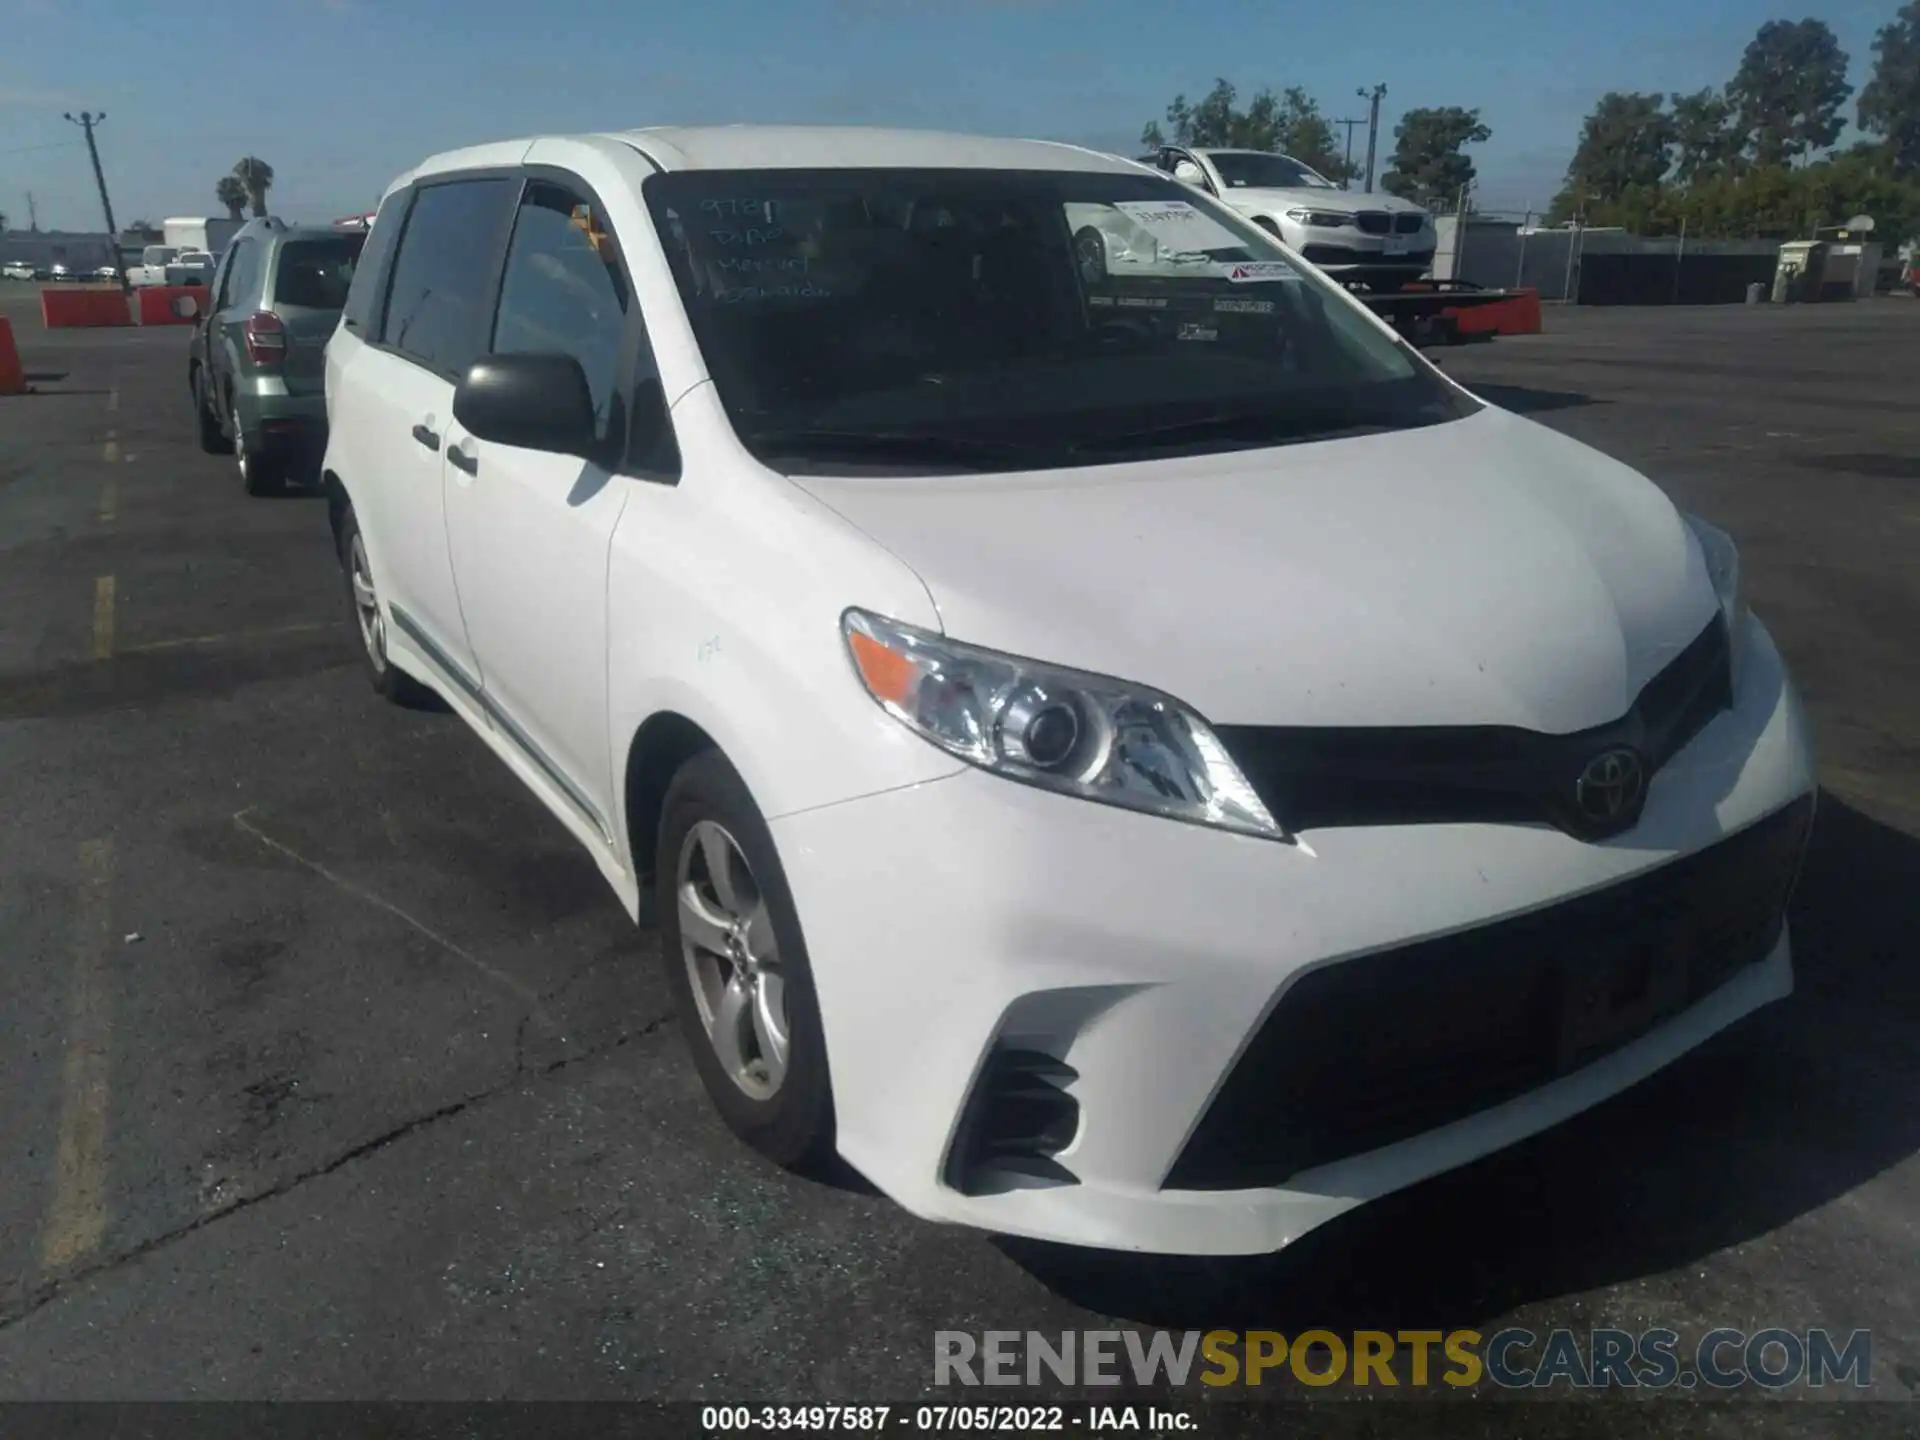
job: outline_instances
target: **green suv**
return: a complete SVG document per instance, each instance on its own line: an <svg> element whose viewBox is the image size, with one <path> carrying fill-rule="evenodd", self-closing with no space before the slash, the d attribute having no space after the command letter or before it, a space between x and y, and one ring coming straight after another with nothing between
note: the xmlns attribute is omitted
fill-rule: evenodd
<svg viewBox="0 0 1920 1440"><path fill-rule="evenodd" d="M263 495L314 482L326 441L324 350L336 326L366 234L327 227L294 227L270 216L249 222L231 239L214 272L207 311L195 325L189 360L189 380L197 411L200 445L208 453L235 454L248 495Z"/></svg>

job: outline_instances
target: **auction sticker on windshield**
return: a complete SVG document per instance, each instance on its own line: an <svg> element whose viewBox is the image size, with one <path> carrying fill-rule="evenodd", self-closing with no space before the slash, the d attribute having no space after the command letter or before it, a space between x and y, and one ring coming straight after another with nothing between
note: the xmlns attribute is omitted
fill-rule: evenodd
<svg viewBox="0 0 1920 1440"><path fill-rule="evenodd" d="M1298 272L1290 265L1283 262L1247 262L1231 264L1222 268L1225 276L1232 284L1280 281L1289 281L1297 278Z"/></svg>
<svg viewBox="0 0 1920 1440"><path fill-rule="evenodd" d="M1245 242L1219 223L1188 202L1177 200L1160 201L1115 201L1113 207L1150 235L1160 246L1177 253L1192 253L1225 249L1243 249Z"/></svg>

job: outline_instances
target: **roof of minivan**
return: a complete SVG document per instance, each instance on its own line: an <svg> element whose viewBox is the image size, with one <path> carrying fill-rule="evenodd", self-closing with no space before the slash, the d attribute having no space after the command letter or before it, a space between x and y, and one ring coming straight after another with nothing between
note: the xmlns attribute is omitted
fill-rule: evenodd
<svg viewBox="0 0 1920 1440"><path fill-rule="evenodd" d="M1011 139L938 132L846 126L729 125L710 127L662 127L549 138L623 144L638 150L665 171L702 170L835 168L952 168L1054 170L1136 173L1140 167L1133 161L1062 142ZM515 162L541 136L447 152L428 158L395 182L395 186L431 173Z"/></svg>

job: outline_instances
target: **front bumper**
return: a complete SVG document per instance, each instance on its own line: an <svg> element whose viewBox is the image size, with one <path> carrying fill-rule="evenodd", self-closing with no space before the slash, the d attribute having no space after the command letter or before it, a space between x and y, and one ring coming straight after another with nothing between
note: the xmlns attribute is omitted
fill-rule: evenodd
<svg viewBox="0 0 1920 1440"><path fill-rule="evenodd" d="M1583 843L1548 827L1482 824L1368 827L1311 831L1299 847L1226 834L1048 794L971 769L945 780L779 818L771 825L805 930L826 1029L842 1155L897 1202L921 1216L1074 1244L1154 1252L1240 1254L1273 1251L1348 1208L1518 1141L1626 1088L1792 986L1785 932L1766 955L1621 1046L1542 1084L1439 1126L1290 1174L1281 1184L1177 1189L1169 1179L1269 1015L1302 978L1328 966L1496 922L1629 880L1726 839L1814 791L1806 724L1770 637L1754 623L1738 698L1657 774L1636 829L1606 844ZM1076 1110L1049 1160L960 1175L951 1163L981 1122L976 1090L1012 1058L1025 1094L1068 1094ZM1056 1123L1061 1111L1042 1107L1034 1129ZM1369 1068L1357 1055L1346 1063L1360 1085Z"/></svg>

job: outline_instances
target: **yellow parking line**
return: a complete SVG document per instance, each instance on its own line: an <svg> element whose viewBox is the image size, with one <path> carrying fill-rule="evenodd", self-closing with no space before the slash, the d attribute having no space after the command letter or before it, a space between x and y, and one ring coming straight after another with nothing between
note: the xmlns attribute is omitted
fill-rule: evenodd
<svg viewBox="0 0 1920 1440"><path fill-rule="evenodd" d="M117 412L119 405L119 392L116 388L109 390L107 400L107 409L111 412Z"/></svg>
<svg viewBox="0 0 1920 1440"><path fill-rule="evenodd" d="M120 448L115 433L110 431L108 439L104 442L103 451L103 457L106 463L111 464L119 463L120 457Z"/></svg>
<svg viewBox="0 0 1920 1440"><path fill-rule="evenodd" d="M114 648L115 578L109 575L97 577L93 621L93 658L99 660L111 658Z"/></svg>
<svg viewBox="0 0 1920 1440"><path fill-rule="evenodd" d="M111 524L117 516L117 479L110 478L104 483L97 513L100 524Z"/></svg>
<svg viewBox="0 0 1920 1440"><path fill-rule="evenodd" d="M347 626L348 620L342 619L300 623L257 630L208 634L149 642L123 647L117 652L123 655L145 653L197 646L210 646L303 633L311 633Z"/></svg>
<svg viewBox="0 0 1920 1440"><path fill-rule="evenodd" d="M72 967L68 1026L52 1199L41 1233L41 1265L50 1271L66 1267L96 1250L104 1233L106 1217L105 1157L109 1090L109 1014L105 975L112 925L111 884L113 857L111 840L86 841L79 848L80 883L72 943Z"/></svg>

